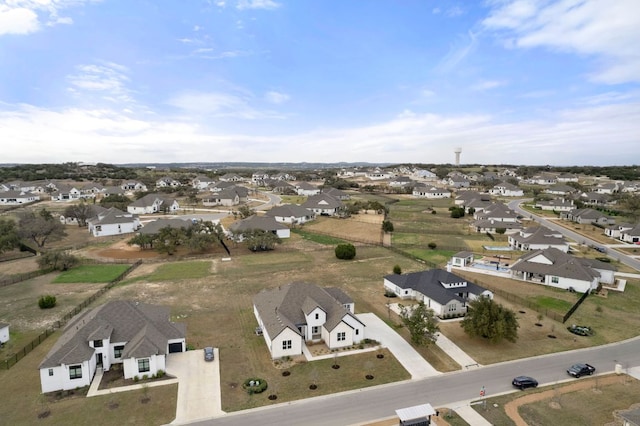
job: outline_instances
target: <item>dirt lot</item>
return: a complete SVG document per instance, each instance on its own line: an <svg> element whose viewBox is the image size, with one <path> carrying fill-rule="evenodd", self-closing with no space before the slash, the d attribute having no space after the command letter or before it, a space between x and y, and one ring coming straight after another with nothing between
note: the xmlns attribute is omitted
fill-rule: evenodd
<svg viewBox="0 0 640 426"><path fill-rule="evenodd" d="M336 218L322 217L311 223L305 224L303 229L312 232L316 232L338 238L343 238L358 242L368 242L380 245L382 236L381 224L384 219L384 215L374 214L370 213L355 215L349 218L341 219Z"/></svg>

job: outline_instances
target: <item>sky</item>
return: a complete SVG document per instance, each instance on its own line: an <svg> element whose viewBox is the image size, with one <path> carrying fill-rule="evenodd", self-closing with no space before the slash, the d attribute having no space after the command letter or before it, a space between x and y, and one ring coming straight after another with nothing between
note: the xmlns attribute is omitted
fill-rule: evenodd
<svg viewBox="0 0 640 426"><path fill-rule="evenodd" d="M640 165L640 17L637 0L87 0L0 0L0 163L59 163L288 162L455 163L455 149L461 148L460 164L491 164L581 166Z"/></svg>

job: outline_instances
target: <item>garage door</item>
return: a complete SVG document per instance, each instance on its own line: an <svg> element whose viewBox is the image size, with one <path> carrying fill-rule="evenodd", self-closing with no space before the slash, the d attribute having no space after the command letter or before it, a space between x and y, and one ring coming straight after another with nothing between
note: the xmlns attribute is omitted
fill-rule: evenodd
<svg viewBox="0 0 640 426"><path fill-rule="evenodd" d="M170 343L169 346L169 353L183 352L182 351L182 343Z"/></svg>

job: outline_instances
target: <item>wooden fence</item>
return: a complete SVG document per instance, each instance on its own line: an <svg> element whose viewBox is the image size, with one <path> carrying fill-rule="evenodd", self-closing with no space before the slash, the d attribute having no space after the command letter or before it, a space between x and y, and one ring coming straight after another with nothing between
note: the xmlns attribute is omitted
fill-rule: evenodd
<svg viewBox="0 0 640 426"><path fill-rule="evenodd" d="M101 288L95 293L90 296L66 314L59 320L55 322L52 326L46 329L39 335L21 349L8 357L0 363L0 368L9 369L29 353L58 329L62 328L68 321L121 281L143 262L138 260L116 278Z"/></svg>

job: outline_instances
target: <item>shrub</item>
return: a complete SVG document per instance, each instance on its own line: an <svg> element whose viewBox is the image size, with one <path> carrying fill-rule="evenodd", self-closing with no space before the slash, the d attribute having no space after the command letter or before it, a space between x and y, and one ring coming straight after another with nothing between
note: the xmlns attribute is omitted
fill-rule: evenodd
<svg viewBox="0 0 640 426"><path fill-rule="evenodd" d="M266 380L258 378L249 378L244 381L243 385L243 389L245 389L250 395L264 392L268 386Z"/></svg>
<svg viewBox="0 0 640 426"><path fill-rule="evenodd" d="M432 210L431 213L433 215L437 214L436 210Z"/></svg>
<svg viewBox="0 0 640 426"><path fill-rule="evenodd" d="M51 295L44 295L44 296L39 297L38 304L41 309L48 309L53 308L56 304L56 297Z"/></svg>
<svg viewBox="0 0 640 426"><path fill-rule="evenodd" d="M164 370L161 370L161 369L156 372L156 377L159 378L160 378L165 376L165 374Z"/></svg>
<svg viewBox="0 0 640 426"><path fill-rule="evenodd" d="M134 382L135 382L137 383L140 379L138 375L137 375L133 377Z"/></svg>
<svg viewBox="0 0 640 426"><path fill-rule="evenodd" d="M400 265L395 264L393 268L393 273L398 275L402 274L402 270L400 266Z"/></svg>
<svg viewBox="0 0 640 426"><path fill-rule="evenodd" d="M338 259L348 260L353 259L356 255L356 249L354 245L349 243L339 244L335 250L335 254Z"/></svg>
<svg viewBox="0 0 640 426"><path fill-rule="evenodd" d="M388 220L384 220L382 223L382 230L387 233L393 232L394 231L394 227L392 222Z"/></svg>
<svg viewBox="0 0 640 426"><path fill-rule="evenodd" d="M436 249L437 245L435 242L431 242L429 243L428 244L428 248L433 249L431 250Z"/></svg>
<svg viewBox="0 0 640 426"><path fill-rule="evenodd" d="M147 380L149 378L147 374L143 374L142 376L142 380Z"/></svg>

